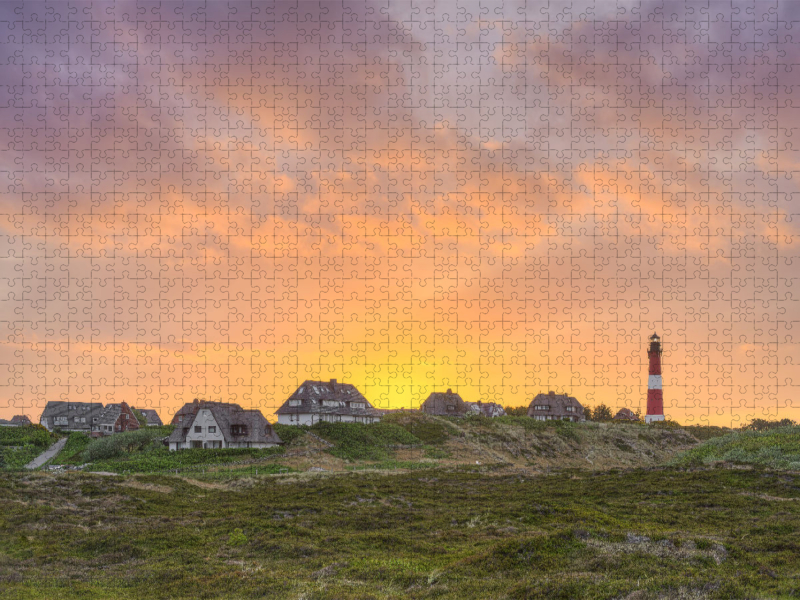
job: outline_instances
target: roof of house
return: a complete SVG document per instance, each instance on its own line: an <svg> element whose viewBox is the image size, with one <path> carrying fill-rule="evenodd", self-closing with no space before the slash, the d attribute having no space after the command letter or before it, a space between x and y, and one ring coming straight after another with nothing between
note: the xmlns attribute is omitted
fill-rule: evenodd
<svg viewBox="0 0 800 600"><path fill-rule="evenodd" d="M493 402L485 403L479 401L474 403L470 402L466 403L468 413L479 414L489 417L497 417L506 415L504 408L498 404Z"/></svg>
<svg viewBox="0 0 800 600"><path fill-rule="evenodd" d="M96 426L109 425L114 425L123 411L122 407L122 403L112 403L107 405L98 416L98 421L92 424Z"/></svg>
<svg viewBox="0 0 800 600"><path fill-rule="evenodd" d="M4 419L0 419L0 425L22 426L32 424L31 420L25 415L15 415L9 420Z"/></svg>
<svg viewBox="0 0 800 600"><path fill-rule="evenodd" d="M208 401L195 398L192 402L185 403L173 416L170 422L173 424L177 424L181 422L178 417L183 416L192 415L196 413L201 403L205 405L226 405L227 403L216 401Z"/></svg>
<svg viewBox="0 0 800 600"><path fill-rule="evenodd" d="M618 420L640 420L636 415L631 409L627 408L621 408L613 418L613 419Z"/></svg>
<svg viewBox="0 0 800 600"><path fill-rule="evenodd" d="M206 409L210 411L220 429L224 439L227 443L234 442L263 443L282 444L281 440L265 417L257 410L244 410L237 404L229 404L218 402L200 402L197 407L197 411L193 413L190 418L174 429L168 439L169 443L185 442L187 434L190 430L199 410ZM238 435L232 433L232 425L245 425L247 433Z"/></svg>
<svg viewBox="0 0 800 600"><path fill-rule="evenodd" d="M100 403L87 403L63 401L49 401L44 409L40 419L49 419L61 417L73 418L74 417L87 417L86 423L79 424L82 427L90 427L92 422L92 418L97 417L104 410L104 406Z"/></svg>
<svg viewBox="0 0 800 600"><path fill-rule="evenodd" d="M580 420L584 420L583 406L577 400L577 399L566 394L557 394L550 390L547 394L539 393L531 402L528 409L528 416L544 416L548 415L561 417L566 416L576 417ZM536 410L534 406L549 406L549 409L543 410ZM566 411L567 407L573 407L574 411Z"/></svg>
<svg viewBox="0 0 800 600"><path fill-rule="evenodd" d="M334 378L327 382L306 380L275 413L279 415L286 414L328 414L362 416L382 416L382 411L375 409L363 395L351 384L339 383ZM360 402L365 404L365 408L355 408L351 406L351 402ZM299 401L298 405L290 406L291 401ZM324 401L337 403L325 405Z"/></svg>
<svg viewBox="0 0 800 600"><path fill-rule="evenodd" d="M163 424L160 417L155 409L144 409L132 408L132 410L139 410L146 419L147 425L159 426Z"/></svg>
<svg viewBox="0 0 800 600"><path fill-rule="evenodd" d="M468 409L467 404L458 393L454 393L450 388L445 392L432 392L422 404L420 408L425 413L438 415L457 414L465 414Z"/></svg>

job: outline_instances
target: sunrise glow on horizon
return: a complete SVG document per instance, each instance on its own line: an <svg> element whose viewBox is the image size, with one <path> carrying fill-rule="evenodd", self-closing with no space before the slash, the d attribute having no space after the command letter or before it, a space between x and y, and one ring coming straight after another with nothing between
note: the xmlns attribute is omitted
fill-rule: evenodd
<svg viewBox="0 0 800 600"><path fill-rule="evenodd" d="M156 2L72 3L0 4L1 50L0 261L0 419L23 413L36 420L48 400L119 402L158 410L164 421L193 397L234 402L272 414L305 379L352 382L376 408L417 408L432 391L455 390L467 401L526 407L541 392L569 393L586 406L645 409L648 384L647 338L655 332L663 339L663 405L668 419L735 426L754 418L800 418L796 291L800 275L798 187L800 110L792 96L800 81L800 4L760 2L732 11L730 2L664 4L579 2L345 3Z"/></svg>

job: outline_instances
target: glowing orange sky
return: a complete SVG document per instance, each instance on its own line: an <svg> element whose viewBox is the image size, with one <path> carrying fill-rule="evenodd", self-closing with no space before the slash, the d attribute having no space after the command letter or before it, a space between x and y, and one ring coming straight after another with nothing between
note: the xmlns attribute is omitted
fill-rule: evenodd
<svg viewBox="0 0 800 600"><path fill-rule="evenodd" d="M47 400L120 401L157 408L165 419L192 397L228 400L271 414L305 378L353 382L378 408L417 407L431 391L454 388L467 400L518 406L551 389L572 394L583 403L644 409L647 383L646 339L654 330L664 337L664 410L679 422L737 423L755 416L800 418L794 399L800 375L794 362L798 317L797 152L793 147L800 111L793 103L799 45L788 34L799 5L757 3L743 13L721 4L579 3L308 3L253 6L249 3L0 4L5 71L0 83L3 188L0 200L0 367L0 418L23 412L36 419Z"/></svg>

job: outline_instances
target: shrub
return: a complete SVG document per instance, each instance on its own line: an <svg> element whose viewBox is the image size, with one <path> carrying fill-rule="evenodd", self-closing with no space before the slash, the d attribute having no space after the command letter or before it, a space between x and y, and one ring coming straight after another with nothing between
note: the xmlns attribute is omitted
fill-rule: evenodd
<svg viewBox="0 0 800 600"><path fill-rule="evenodd" d="M285 444L289 444L309 431L309 427L302 425L288 425L276 423L272 426L275 432Z"/></svg>
<svg viewBox="0 0 800 600"><path fill-rule="evenodd" d="M309 428L314 432L334 444L334 448L329 451L332 455L348 460L384 460L388 458L388 448L395 445L418 445L422 443L420 439L410 433L400 426L389 423L376 423L368 425L353 423L338 423L320 422Z"/></svg>
<svg viewBox="0 0 800 600"><path fill-rule="evenodd" d="M247 538L243 532L241 528L236 528L229 536L228 544L232 546L241 546L247 542Z"/></svg>
<svg viewBox="0 0 800 600"><path fill-rule="evenodd" d="M147 429L140 429L133 431L125 432L106 437L99 438L90 442L82 454L83 460L87 462L108 459L117 458L129 453L142 451L148 448L154 449L163 447L160 441L164 434L160 431Z"/></svg>

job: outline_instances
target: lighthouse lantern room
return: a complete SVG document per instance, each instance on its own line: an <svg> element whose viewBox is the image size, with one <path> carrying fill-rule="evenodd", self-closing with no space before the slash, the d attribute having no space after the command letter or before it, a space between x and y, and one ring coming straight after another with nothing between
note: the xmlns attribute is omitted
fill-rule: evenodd
<svg viewBox="0 0 800 600"><path fill-rule="evenodd" d="M645 417L645 422L649 424L655 421L663 421L665 418L663 412L663 398L661 368L661 362L662 350L659 336L655 333L649 338L650 346L648 351L649 365L648 390L647 397L647 411Z"/></svg>

